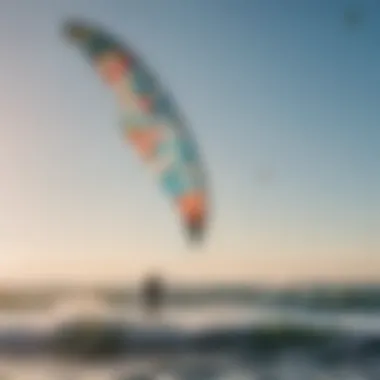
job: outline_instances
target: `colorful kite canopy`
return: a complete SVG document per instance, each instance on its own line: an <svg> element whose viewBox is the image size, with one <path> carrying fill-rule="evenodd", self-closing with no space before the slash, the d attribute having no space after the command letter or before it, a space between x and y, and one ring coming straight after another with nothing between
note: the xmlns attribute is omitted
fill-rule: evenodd
<svg viewBox="0 0 380 380"><path fill-rule="evenodd" d="M64 30L65 37L85 54L100 76L113 91L119 104L122 115L122 133L125 138L135 149L140 157L156 174L160 183L173 202L187 233L190 241L201 241L205 233L207 216L207 194L203 167L195 141L191 136L179 111L173 100L161 85L157 77L147 68L142 60L127 46L123 46L111 36L100 29L83 22L72 21L66 24Z"/></svg>

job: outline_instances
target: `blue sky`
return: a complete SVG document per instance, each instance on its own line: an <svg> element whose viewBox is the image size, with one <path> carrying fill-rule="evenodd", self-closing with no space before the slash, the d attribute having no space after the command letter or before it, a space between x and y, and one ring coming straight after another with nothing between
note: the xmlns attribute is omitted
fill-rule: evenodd
<svg viewBox="0 0 380 380"><path fill-rule="evenodd" d="M79 265L89 272L94 266L94 276L112 277L117 268L121 277L141 272L146 267L163 263L179 273L201 273L204 277L217 263L221 276L240 277L239 268L244 268L246 277L275 279L286 272L288 277L323 276L334 266L336 275L349 271L354 278L356 267L360 276L374 275L374 262L380 263L380 126L380 71L380 5L374 0L356 2L363 13L362 24L350 29L344 22L345 1L265 0L115 0L111 1L5 0L0 7L0 45L3 51L0 74L0 208L0 262L10 276L47 276L66 266L68 276ZM212 185L213 217L207 244L196 253L189 253L168 202L146 170L120 138L117 131L118 116L116 102L79 53L65 44L60 35L61 24L71 16L96 21L135 47L171 90L189 120L204 154ZM237 270L230 269L233 261L240 262Z"/></svg>

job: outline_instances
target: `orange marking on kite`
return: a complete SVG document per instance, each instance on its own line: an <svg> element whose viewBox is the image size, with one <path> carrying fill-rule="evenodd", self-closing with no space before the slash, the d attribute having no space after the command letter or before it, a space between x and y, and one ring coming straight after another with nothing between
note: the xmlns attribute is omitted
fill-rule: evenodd
<svg viewBox="0 0 380 380"><path fill-rule="evenodd" d="M138 102L140 107L143 111L147 113L151 112L153 103L152 99L148 96L144 96L140 97Z"/></svg>
<svg viewBox="0 0 380 380"><path fill-rule="evenodd" d="M151 157L154 153L157 146L159 142L162 137L161 130L154 128L150 128L147 130L133 130L128 133L128 137L136 147L139 152L143 157L147 158Z"/></svg>
<svg viewBox="0 0 380 380"><path fill-rule="evenodd" d="M98 69L101 77L110 85L113 85L119 82L124 76L129 67L129 61L126 57L116 54L112 54L102 59L98 65Z"/></svg>
<svg viewBox="0 0 380 380"><path fill-rule="evenodd" d="M193 192L183 196L178 199L178 205L182 213L190 220L195 219L203 218L205 211L205 199L203 193L199 192Z"/></svg>

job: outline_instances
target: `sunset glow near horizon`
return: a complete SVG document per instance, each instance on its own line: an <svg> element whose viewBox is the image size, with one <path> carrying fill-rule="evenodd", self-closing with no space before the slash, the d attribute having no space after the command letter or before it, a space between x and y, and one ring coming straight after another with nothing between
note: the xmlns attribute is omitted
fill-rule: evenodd
<svg viewBox="0 0 380 380"><path fill-rule="evenodd" d="M177 279L286 282L317 279L370 280L380 279L380 111L380 51L378 44L380 33L380 4L369 0L360 0L360 6L367 16L359 27L349 31L344 22L345 2L292 0L287 8L275 0L193 1L174 0L82 1L35 0L31 2L4 2L0 16L0 43L3 49L0 74L0 208L0 280L80 279L102 280L138 278L147 271L158 269ZM78 51L65 44L61 34L62 22L73 16L97 22L136 48L173 93L189 121L202 150L210 177L212 193L212 217L209 234L203 247L192 249L188 247L169 203L153 178L119 137L117 103Z"/></svg>

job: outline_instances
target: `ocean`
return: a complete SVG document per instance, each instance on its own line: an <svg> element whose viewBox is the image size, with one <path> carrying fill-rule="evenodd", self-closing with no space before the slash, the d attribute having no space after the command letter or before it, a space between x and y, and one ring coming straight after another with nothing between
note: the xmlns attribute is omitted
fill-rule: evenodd
<svg viewBox="0 0 380 380"><path fill-rule="evenodd" d="M125 340L125 351L115 357L82 359L70 357L64 359L44 353L40 355L7 355L6 350L0 353L0 379L116 379L231 380L245 379L250 380L380 380L380 312L376 310L310 310L301 307L267 306L254 304L236 305L219 304L210 305L169 306L156 318L149 318L138 308L122 305L106 308L96 313L98 318L123 327L120 332ZM0 331L32 331L40 333L50 333L55 329L56 313L36 310L32 312L3 312L0 316Z"/></svg>

